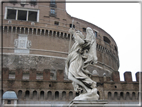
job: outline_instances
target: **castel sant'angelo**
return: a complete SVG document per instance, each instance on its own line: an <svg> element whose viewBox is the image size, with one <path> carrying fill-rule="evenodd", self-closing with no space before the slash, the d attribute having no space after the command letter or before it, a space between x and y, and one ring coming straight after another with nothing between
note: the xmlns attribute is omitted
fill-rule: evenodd
<svg viewBox="0 0 142 107"><path fill-rule="evenodd" d="M65 66L65 62L68 55L69 50L74 42L74 37L67 31L72 27L77 30L81 31L86 36L86 28L88 27L92 28L96 37L96 46L98 62L95 66L89 66L88 69L92 74L91 78L97 82L97 87L100 100L107 100L108 104L138 104L140 96L139 85L139 72L136 73L136 81L132 81L131 72L124 72L124 81L120 81L120 78L118 70L119 68L119 63L118 48L116 43L112 37L106 31L99 27L95 25L80 19L73 17L66 12L66 1L64 0L46 0L43 1L39 0L6 0L1 3L2 15L2 26L1 30L2 34L2 64L1 81L2 79L1 90L2 104L52 104L50 105L58 104L62 105L67 104L74 99L74 97L79 95L74 90L72 85L72 81L68 79L64 72ZM72 25L73 19L74 21Z"/></svg>

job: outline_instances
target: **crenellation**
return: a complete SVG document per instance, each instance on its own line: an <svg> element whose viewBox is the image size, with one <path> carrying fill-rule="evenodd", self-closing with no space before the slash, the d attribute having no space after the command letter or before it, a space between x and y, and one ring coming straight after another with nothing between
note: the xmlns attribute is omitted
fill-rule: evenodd
<svg viewBox="0 0 142 107"><path fill-rule="evenodd" d="M15 80L22 80L23 74L23 70L18 68L17 68L15 72Z"/></svg>
<svg viewBox="0 0 142 107"><path fill-rule="evenodd" d="M119 72L116 71L112 73L112 80L115 82L120 82L120 79Z"/></svg>
<svg viewBox="0 0 142 107"><path fill-rule="evenodd" d="M50 69L44 69L43 72L43 80L48 81L50 80Z"/></svg>
<svg viewBox="0 0 142 107"><path fill-rule="evenodd" d="M30 74L29 79L31 81L35 81L36 79L36 69L30 69L29 76Z"/></svg>
<svg viewBox="0 0 142 107"><path fill-rule="evenodd" d="M9 68L2 68L2 79L4 80L8 80L9 76Z"/></svg>
<svg viewBox="0 0 142 107"><path fill-rule="evenodd" d="M134 75L136 76L136 81L139 82L140 82L140 79L142 84L142 78L141 80L142 76L142 72L138 72Z"/></svg>
<svg viewBox="0 0 142 107"><path fill-rule="evenodd" d="M56 76L56 80L59 81L64 81L64 71L62 70L57 70Z"/></svg>
<svg viewBox="0 0 142 107"><path fill-rule="evenodd" d="M124 73L124 80L127 82L132 82L132 77L131 72L128 71Z"/></svg>

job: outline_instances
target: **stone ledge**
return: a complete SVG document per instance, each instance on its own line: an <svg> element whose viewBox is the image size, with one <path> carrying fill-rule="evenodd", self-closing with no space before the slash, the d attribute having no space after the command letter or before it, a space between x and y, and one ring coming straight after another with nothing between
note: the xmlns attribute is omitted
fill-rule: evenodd
<svg viewBox="0 0 142 107"><path fill-rule="evenodd" d="M96 106L100 107L104 107L106 103L107 104L108 103L107 100L87 100L89 101L85 100L74 100L70 102L69 107L78 107L87 106L85 107L93 106L98 107Z"/></svg>

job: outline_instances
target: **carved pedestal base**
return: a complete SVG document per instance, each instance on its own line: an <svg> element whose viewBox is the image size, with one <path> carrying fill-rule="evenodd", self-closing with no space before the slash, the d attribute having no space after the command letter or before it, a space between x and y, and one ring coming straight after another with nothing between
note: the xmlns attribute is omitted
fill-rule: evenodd
<svg viewBox="0 0 142 107"><path fill-rule="evenodd" d="M108 103L107 102L106 100L75 100L71 101L71 103L69 105L69 107L106 107L104 106Z"/></svg>

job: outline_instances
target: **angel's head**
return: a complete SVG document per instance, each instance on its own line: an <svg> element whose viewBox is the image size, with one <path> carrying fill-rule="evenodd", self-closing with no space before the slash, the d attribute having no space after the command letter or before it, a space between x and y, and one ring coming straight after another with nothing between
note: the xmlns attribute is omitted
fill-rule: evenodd
<svg viewBox="0 0 142 107"><path fill-rule="evenodd" d="M77 31L76 30L76 34L81 38L84 39L86 37L81 33L83 32Z"/></svg>
<svg viewBox="0 0 142 107"><path fill-rule="evenodd" d="M86 31L87 35L94 36L94 34L93 30L89 27L87 27Z"/></svg>

